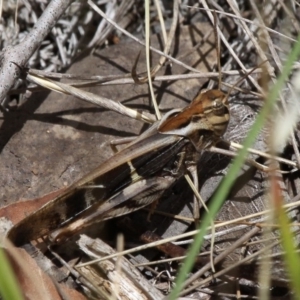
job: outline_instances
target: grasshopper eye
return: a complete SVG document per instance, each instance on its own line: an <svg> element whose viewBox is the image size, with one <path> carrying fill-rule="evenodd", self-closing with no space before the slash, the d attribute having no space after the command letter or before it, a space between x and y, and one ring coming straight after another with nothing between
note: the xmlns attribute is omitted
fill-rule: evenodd
<svg viewBox="0 0 300 300"><path fill-rule="evenodd" d="M220 115L218 116L225 114L227 110L226 105L227 104L223 102L224 100L224 98L217 98L213 101L212 106L212 108L215 115Z"/></svg>
<svg viewBox="0 0 300 300"><path fill-rule="evenodd" d="M224 105L222 101L222 99L218 98L214 100L212 104L214 110L215 109L219 109L223 107Z"/></svg>
<svg viewBox="0 0 300 300"><path fill-rule="evenodd" d="M218 98L214 100L213 103L213 107L215 108L219 106L220 106L221 103L219 98Z"/></svg>

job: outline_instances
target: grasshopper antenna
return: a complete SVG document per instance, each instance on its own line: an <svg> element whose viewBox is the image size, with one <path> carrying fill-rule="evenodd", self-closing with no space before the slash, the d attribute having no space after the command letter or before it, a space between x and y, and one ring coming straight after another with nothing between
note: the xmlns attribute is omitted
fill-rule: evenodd
<svg viewBox="0 0 300 300"><path fill-rule="evenodd" d="M226 97L230 97L229 96L231 93L234 88L235 90L235 87L251 74L256 70L262 66L262 65L268 61L269 60L264 60L264 61L259 64L259 65L255 67L250 71L246 73L232 86L230 88L228 92Z"/></svg>
<svg viewBox="0 0 300 300"><path fill-rule="evenodd" d="M221 63L220 59L221 55L220 48L220 39L217 28L218 24L218 21L216 12L214 9L213 13L214 19L214 32L216 43L217 61L217 68L219 73L218 82L218 87L219 91L221 89L222 77Z"/></svg>
<svg viewBox="0 0 300 300"><path fill-rule="evenodd" d="M213 10L214 26L214 33L216 42L217 62L217 67L219 72L218 81L218 89L221 90L222 80L221 58L220 43L220 38L218 32L218 21L217 14L215 10ZM265 60L257 66L255 67L250 71L246 73L232 86L231 87L228 92L226 98L228 98L234 88L241 82L257 69L261 67L267 60Z"/></svg>
<svg viewBox="0 0 300 300"><path fill-rule="evenodd" d="M222 76L221 71L220 52L220 41L218 32L217 28L218 24L218 21L216 11L212 11L214 12L213 16L214 16L213 26L213 30L215 39L215 43L217 60L217 65L214 65L213 69L217 68L218 72L219 72L218 81L218 88L216 89L220 90L221 88ZM213 89L213 86L215 81L211 79L208 85L207 89L209 90Z"/></svg>

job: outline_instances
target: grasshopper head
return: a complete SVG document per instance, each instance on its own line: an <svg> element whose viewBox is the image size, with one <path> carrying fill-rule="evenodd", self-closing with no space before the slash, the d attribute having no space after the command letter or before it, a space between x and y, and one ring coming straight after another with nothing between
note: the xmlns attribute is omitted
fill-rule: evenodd
<svg viewBox="0 0 300 300"><path fill-rule="evenodd" d="M220 90L209 90L204 93L202 98L203 104L203 113L207 121L212 127L215 135L222 136L225 132L227 128L230 116L229 111L228 97Z"/></svg>
<svg viewBox="0 0 300 300"><path fill-rule="evenodd" d="M219 90L208 90L198 94L192 102L187 107L180 111L175 110L163 118L159 124L158 131L163 134L175 134L188 137L200 130L212 131L213 135L220 137L226 131L229 119L229 109L227 96Z"/></svg>

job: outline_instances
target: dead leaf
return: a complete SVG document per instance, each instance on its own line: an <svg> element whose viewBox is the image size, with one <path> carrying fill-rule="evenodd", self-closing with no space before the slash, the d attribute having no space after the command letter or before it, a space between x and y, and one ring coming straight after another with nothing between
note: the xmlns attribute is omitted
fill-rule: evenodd
<svg viewBox="0 0 300 300"><path fill-rule="evenodd" d="M24 295L25 299L36 300L45 299L58 300L65 299L82 300L86 299L82 294L73 289L69 288L62 283L53 282L51 278L41 270L33 258L23 249L10 246L6 252L8 258L10 262Z"/></svg>

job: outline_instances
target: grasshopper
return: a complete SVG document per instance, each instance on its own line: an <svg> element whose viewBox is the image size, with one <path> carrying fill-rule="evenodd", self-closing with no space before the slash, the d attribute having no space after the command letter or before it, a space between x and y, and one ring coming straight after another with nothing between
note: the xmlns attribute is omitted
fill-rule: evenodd
<svg viewBox="0 0 300 300"><path fill-rule="evenodd" d="M188 106L182 109L174 109L167 113L161 120L157 121L147 130L136 139L97 168L73 184L52 200L11 228L7 235L9 239L19 246L27 242L47 235L49 240L54 243L60 243L89 225L129 213L148 205L159 199L163 192L173 184L180 177L185 174L190 166L196 164L200 156L200 150L204 150L215 144L226 131L229 120L228 96L216 89L200 92Z"/></svg>
<svg viewBox="0 0 300 300"><path fill-rule="evenodd" d="M67 188L52 200L11 228L7 235L12 242L18 246L47 235L51 243L60 243L90 225L133 212L155 202L170 187L182 176L190 172L196 181L196 167L202 151L209 148L218 142L226 131L230 118L228 98L234 87L252 73L257 68L253 68L249 73L244 75L226 94L219 89L211 89L200 92L189 105L182 109L174 109L165 114L162 119L155 122L152 126L124 148L106 161L97 168ZM137 63L138 57L132 69L132 78L137 77L135 70ZM220 57L219 48L217 44L217 57ZM222 69L218 59L218 70ZM194 211L195 219L197 213L198 207ZM219 76L219 87L221 81Z"/></svg>

